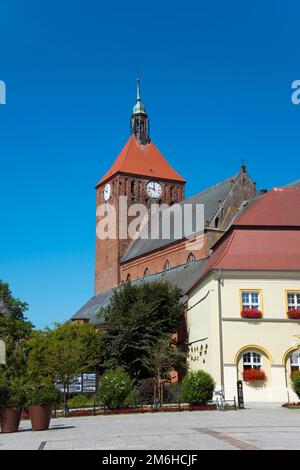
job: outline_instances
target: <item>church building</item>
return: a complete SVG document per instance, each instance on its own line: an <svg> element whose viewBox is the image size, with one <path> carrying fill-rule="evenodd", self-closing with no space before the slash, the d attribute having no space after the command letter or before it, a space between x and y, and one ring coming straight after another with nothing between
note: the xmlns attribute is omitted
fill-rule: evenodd
<svg viewBox="0 0 300 470"><path fill-rule="evenodd" d="M291 397L295 398L291 387L290 376L292 371L300 369L300 356L295 345L295 335L300 334L300 269L299 246L300 222L296 215L300 207L300 181L293 182L285 189L259 192L243 164L237 173L185 199L185 179L171 165L171 155L166 159L151 140L149 118L140 97L140 83L137 79L137 100L131 116L130 137L109 170L96 185L96 248L94 296L73 315L72 321L89 322L102 329L105 321L99 314L109 301L114 289L122 282L130 281L136 283L166 280L180 287L184 295L184 339L189 351L188 366L190 370L204 369L213 375L218 388L223 390L228 400L236 396L236 384L247 368L264 370L266 381L252 383L243 381L248 401L286 401ZM172 219L173 208L202 205L204 209L200 246L190 243L183 231L180 237L174 235L174 222L169 237L165 237L160 229L157 237L145 236L151 232L153 204ZM103 211L111 209L116 216L115 237L100 237L98 230ZM131 238L127 229L135 218L137 203L146 209L137 237ZM125 221L120 208L120 198L125 201L127 215ZM289 314L291 310L299 311L299 319ZM245 310L253 312L252 316L246 316Z"/></svg>

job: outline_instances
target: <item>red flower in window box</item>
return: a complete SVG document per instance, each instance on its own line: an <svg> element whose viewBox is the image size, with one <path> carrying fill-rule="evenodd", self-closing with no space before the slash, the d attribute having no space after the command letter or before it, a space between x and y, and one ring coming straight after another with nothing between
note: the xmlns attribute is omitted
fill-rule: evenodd
<svg viewBox="0 0 300 470"><path fill-rule="evenodd" d="M289 310L288 311L288 317L291 319L300 319L300 310L298 309L291 309Z"/></svg>
<svg viewBox="0 0 300 470"><path fill-rule="evenodd" d="M244 381L248 382L257 381L262 381L266 380L266 376L264 371L260 369L257 369L251 368L249 369L245 369L243 372L243 377Z"/></svg>
<svg viewBox="0 0 300 470"><path fill-rule="evenodd" d="M262 313L260 310L252 308L246 308L241 311L243 319L244 318L262 318Z"/></svg>

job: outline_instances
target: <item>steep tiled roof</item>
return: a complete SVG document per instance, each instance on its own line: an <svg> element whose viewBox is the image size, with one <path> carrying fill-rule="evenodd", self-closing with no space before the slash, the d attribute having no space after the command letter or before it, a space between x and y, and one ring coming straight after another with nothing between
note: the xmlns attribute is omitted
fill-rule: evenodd
<svg viewBox="0 0 300 470"><path fill-rule="evenodd" d="M195 195L190 197L179 203L182 208L185 204L194 206L195 208L197 204L204 204L204 220L210 223L219 208L219 201L223 201L231 190L233 183L238 177L241 174L239 173L219 183L214 185ZM155 239L145 235L150 233L149 225L151 224L151 220L144 228L140 237L132 242L122 258L122 262L126 261L161 248L166 246L176 241L174 234L174 225L171 218L170 237L164 239L162 235L162 231L160 226L159 238ZM166 214L172 211L172 206L166 210Z"/></svg>
<svg viewBox="0 0 300 470"><path fill-rule="evenodd" d="M234 224L240 226L288 226L286 227L300 226L300 188L275 188L270 191L259 198L236 220Z"/></svg>
<svg viewBox="0 0 300 470"><path fill-rule="evenodd" d="M249 270L260 271L264 270L275 271L300 271L300 188L274 188L273 190L254 200L249 205L234 222L230 229L216 242L213 252L208 259L198 278L194 281L194 285L211 270Z"/></svg>
<svg viewBox="0 0 300 470"><path fill-rule="evenodd" d="M132 133L130 137L110 169L103 177L96 186L100 185L113 175L119 173L137 175L152 178L159 178L165 180L169 180L182 182L186 182L170 165L152 141L149 144L141 145Z"/></svg>
<svg viewBox="0 0 300 470"><path fill-rule="evenodd" d="M144 282L163 281L167 281L181 288L184 293L199 275L205 263L205 260L197 260L171 269L167 271L155 274L139 279L132 281L132 284L140 284ZM109 304L109 300L113 293L114 289L113 289L100 293L90 299L70 320L88 319L92 323L99 325L103 324L106 320L102 317L98 318L101 309Z"/></svg>

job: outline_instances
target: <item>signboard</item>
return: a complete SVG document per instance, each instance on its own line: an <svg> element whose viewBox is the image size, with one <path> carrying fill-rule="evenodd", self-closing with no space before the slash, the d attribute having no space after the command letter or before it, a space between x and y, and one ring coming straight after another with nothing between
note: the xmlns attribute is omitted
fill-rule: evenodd
<svg viewBox="0 0 300 470"><path fill-rule="evenodd" d="M244 409L244 405L243 388L243 384L241 380L240 380L238 381L237 382L237 386L238 404L238 408L240 409Z"/></svg>
<svg viewBox="0 0 300 470"><path fill-rule="evenodd" d="M0 364L6 364L6 350L4 341L0 340Z"/></svg>
<svg viewBox="0 0 300 470"><path fill-rule="evenodd" d="M73 380L69 382L68 386L67 393L71 394L90 393L95 393L96 389L97 377L95 373L87 373L81 374L76 376ZM56 387L62 392L64 391L62 382L57 382Z"/></svg>

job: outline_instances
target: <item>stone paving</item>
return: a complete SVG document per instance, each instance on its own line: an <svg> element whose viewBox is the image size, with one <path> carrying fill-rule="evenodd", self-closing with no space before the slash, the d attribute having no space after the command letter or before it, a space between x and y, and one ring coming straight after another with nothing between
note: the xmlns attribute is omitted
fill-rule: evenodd
<svg viewBox="0 0 300 470"><path fill-rule="evenodd" d="M252 404L246 410L228 411L202 411L148 414L65 418L52 419L49 431L37 432L31 431L30 421L21 421L20 432L12 434L0 434L0 450L11 449L43 449L48 450L55 449L63 450L76 449L135 450L139 449L146 450L177 450L232 449L236 450L275 449L300 449L299 433L300 429L300 409L293 410L281 408L280 404Z"/></svg>

